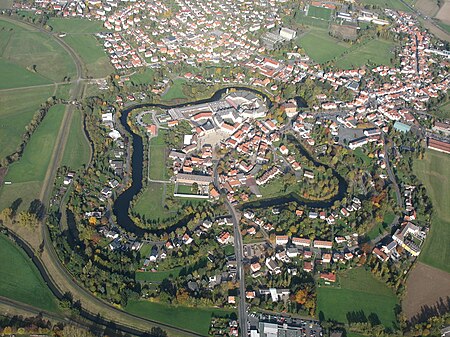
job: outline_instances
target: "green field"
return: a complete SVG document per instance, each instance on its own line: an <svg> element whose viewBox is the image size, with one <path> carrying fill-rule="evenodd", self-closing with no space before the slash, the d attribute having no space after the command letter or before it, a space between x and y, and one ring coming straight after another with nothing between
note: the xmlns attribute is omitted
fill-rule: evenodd
<svg viewBox="0 0 450 337"><path fill-rule="evenodd" d="M0 52L1 60L23 68L19 80L15 80L15 74L13 73L8 77L2 77L3 82L19 83L23 81L24 75L27 69L35 68L36 73L32 75L39 75L51 81L61 82L65 76L73 76L76 72L75 65L64 49L48 34L33 30L19 24L14 24L0 19L0 29L1 35Z"/></svg>
<svg viewBox="0 0 450 337"><path fill-rule="evenodd" d="M386 213L384 216L383 221L375 224L375 226L371 229L367 235L370 240L372 240L384 232L387 227L387 226L391 224L395 217L396 216L392 213Z"/></svg>
<svg viewBox="0 0 450 337"><path fill-rule="evenodd" d="M108 31L103 25L101 21L91 20L80 18L57 18L53 17L48 20L48 25L52 27L53 31L58 32L64 32L68 34L92 34L105 31Z"/></svg>
<svg viewBox="0 0 450 337"><path fill-rule="evenodd" d="M448 118L450 118L450 101L449 101L439 106L439 108L438 109L440 113L439 112L439 117Z"/></svg>
<svg viewBox="0 0 450 337"><path fill-rule="evenodd" d="M186 80L182 79L175 79L170 87L170 89L161 98L165 101L169 101L177 99L185 99L186 95L184 94L182 89L184 84L186 83Z"/></svg>
<svg viewBox="0 0 450 337"><path fill-rule="evenodd" d="M392 50L394 45L395 44L391 41L377 39L373 39L356 47L341 57L336 61L336 67L343 69L353 69L358 68L369 63L376 65L374 66L383 65L392 65L391 60L394 55Z"/></svg>
<svg viewBox="0 0 450 337"><path fill-rule="evenodd" d="M9 9L11 8L13 4L13 0L0 0L0 9Z"/></svg>
<svg viewBox="0 0 450 337"><path fill-rule="evenodd" d="M94 77L105 77L113 72L113 68L102 46L93 35L85 34L69 34L63 38L76 52L80 56L84 63L87 71L87 75Z"/></svg>
<svg viewBox="0 0 450 337"><path fill-rule="evenodd" d="M160 322L170 324L174 326L192 331L202 335L207 336L209 331L210 322L213 314L217 316L224 316L232 313L235 311L216 308L193 308L189 307L173 306L165 304L146 301L130 301L125 310L133 314Z"/></svg>
<svg viewBox="0 0 450 337"><path fill-rule="evenodd" d="M148 220L153 219L163 221L176 215L176 212L171 212L167 210L163 207L164 189L164 184L158 183L149 183L142 194L133 208L133 211L143 216Z"/></svg>
<svg viewBox="0 0 450 337"><path fill-rule="evenodd" d="M349 270L339 275L340 287L318 287L317 312L322 312L326 319L332 319L344 323L348 323L347 314L350 312L363 311L366 317L373 313L375 313L382 324L389 329L397 325L394 309L398 302L396 297L392 290L387 287L382 281L378 280L368 271L361 267Z"/></svg>
<svg viewBox="0 0 450 337"><path fill-rule="evenodd" d="M0 92L0 106L2 107L0 110L0 158L4 158L8 155L12 154L20 144L22 140L22 136L26 130L25 128L33 118L33 116L40 106L40 104L45 102L52 94L54 89L51 87L41 87L39 88L33 88L17 90L5 92Z"/></svg>
<svg viewBox="0 0 450 337"><path fill-rule="evenodd" d="M298 12L295 17L297 23L301 25L317 27L319 28L328 29L328 25L329 25L328 21L326 21L312 17L303 14L303 12Z"/></svg>
<svg viewBox="0 0 450 337"><path fill-rule="evenodd" d="M363 0L359 3L366 5L371 5L378 6L383 9L386 8L408 12L410 12L409 8L404 5L400 0Z"/></svg>
<svg viewBox="0 0 450 337"><path fill-rule="evenodd" d="M300 47L304 49L308 56L309 56L315 61L319 63L324 63L334 59L342 55L349 46L348 44L339 41L330 36L326 30L318 29L316 28L311 30L302 36L297 39L297 43Z"/></svg>
<svg viewBox="0 0 450 337"><path fill-rule="evenodd" d="M181 266L179 267L164 271L150 272L136 272L136 279L137 281L158 282L162 282L164 279L172 277L176 278L184 267L185 266Z"/></svg>
<svg viewBox="0 0 450 337"><path fill-rule="evenodd" d="M56 301L52 294L42 279L38 271L26 254L7 238L3 235L0 235L0 295L6 297L46 310L54 312L58 311L58 306Z"/></svg>
<svg viewBox="0 0 450 337"><path fill-rule="evenodd" d="M140 72L141 70L130 76L130 78L131 82L137 85L142 84L154 83L153 77L154 73L154 70L150 68L145 68L144 72Z"/></svg>
<svg viewBox="0 0 450 337"><path fill-rule="evenodd" d="M322 19L328 21L329 21L332 13L332 10L327 8L322 7L318 7L310 5L308 9L308 11L307 15L311 17Z"/></svg>
<svg viewBox="0 0 450 337"><path fill-rule="evenodd" d="M51 108L43 120L30 139L26 147L20 160L10 165L5 181L11 181L12 185L3 185L0 190L0 209L10 206L13 201L20 197L23 199L23 207L27 208L29 206L28 201L35 199L39 196L40 188L40 183L42 183L45 177L55 144L56 140L64 114L65 106L58 105Z"/></svg>
<svg viewBox="0 0 450 337"><path fill-rule="evenodd" d="M89 144L84 134L83 128L82 117L82 112L78 110L75 110L73 115L68 139L66 145L63 157L61 162L61 166L66 166L76 170L80 168L89 161L90 151Z"/></svg>
<svg viewBox="0 0 450 337"><path fill-rule="evenodd" d="M168 178L168 174L166 166L167 146L165 142L167 135L167 131L163 129L158 129L158 136L151 139L149 149L150 153L149 172L149 178L157 180L164 180Z"/></svg>
<svg viewBox="0 0 450 337"><path fill-rule="evenodd" d="M414 163L414 171L417 176L425 186L429 195L432 199L434 212L433 215L431 228L422 251L419 257L419 260L431 266L441 269L450 273L450 181L450 155L441 153L428 149L423 160L416 160Z"/></svg>
<svg viewBox="0 0 450 337"><path fill-rule="evenodd" d="M450 34L450 25L448 24L446 24L438 20L436 20L437 25L443 29L448 33Z"/></svg>
<svg viewBox="0 0 450 337"><path fill-rule="evenodd" d="M46 84L50 84L53 82L39 74L15 64L0 58L0 73L2 74L2 78L9 79L6 81L0 81L0 89L20 88L21 87L33 86Z"/></svg>

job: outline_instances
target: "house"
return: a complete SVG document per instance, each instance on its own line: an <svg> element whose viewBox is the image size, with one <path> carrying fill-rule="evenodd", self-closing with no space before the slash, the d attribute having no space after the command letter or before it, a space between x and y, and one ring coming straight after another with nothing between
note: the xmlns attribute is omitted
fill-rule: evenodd
<svg viewBox="0 0 450 337"><path fill-rule="evenodd" d="M330 273L321 273L320 275L320 279L323 279L325 281L335 283L336 281L336 274Z"/></svg>
<svg viewBox="0 0 450 337"><path fill-rule="evenodd" d="M328 253L324 254L322 256L322 263L331 263L332 257L332 255Z"/></svg>
<svg viewBox="0 0 450 337"><path fill-rule="evenodd" d="M276 245L278 245L283 246L287 244L289 239L287 235L282 235L278 236L277 234L276 239Z"/></svg>
<svg viewBox="0 0 450 337"><path fill-rule="evenodd" d="M380 248L375 247L372 252L380 261L384 262L388 260L389 258L386 254L379 249Z"/></svg>
<svg viewBox="0 0 450 337"><path fill-rule="evenodd" d="M304 261L303 268L304 271L307 272L312 272L313 268L312 262L308 261Z"/></svg>
<svg viewBox="0 0 450 337"><path fill-rule="evenodd" d="M332 242L330 241L325 241L315 240L313 245L315 249L316 248L331 249L332 247Z"/></svg>
<svg viewBox="0 0 450 337"><path fill-rule="evenodd" d="M258 272L261 268L261 267L260 263L257 262L252 264L251 263L250 268L253 273Z"/></svg>
<svg viewBox="0 0 450 337"><path fill-rule="evenodd" d="M292 244L296 246L310 247L311 243L311 240L303 238L299 238L295 237L296 238L292 238Z"/></svg>
<svg viewBox="0 0 450 337"><path fill-rule="evenodd" d="M217 238L217 241L221 244L227 244L231 241L231 237L230 233L226 231L226 232L221 233Z"/></svg>
<svg viewBox="0 0 450 337"><path fill-rule="evenodd" d="M270 257L272 258L267 258L265 264L269 271L271 273L276 275L281 273L281 268L280 268L275 260L275 257Z"/></svg>

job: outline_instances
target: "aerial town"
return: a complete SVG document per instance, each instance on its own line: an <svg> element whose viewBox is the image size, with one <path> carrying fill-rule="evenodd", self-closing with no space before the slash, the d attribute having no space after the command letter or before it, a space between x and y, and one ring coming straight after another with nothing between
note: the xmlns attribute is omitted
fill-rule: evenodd
<svg viewBox="0 0 450 337"><path fill-rule="evenodd" d="M0 289L0 331L2 335L93 336L242 336L248 337L305 336L445 336L450 330L450 221L449 206L450 124L450 2L426 0L383 2L379 0L344 1L240 0L214 1L43 0L35 1L0 1L0 68L5 77L0 86L1 115L0 198L0 276L7 281ZM10 271L12 261L21 272Z"/></svg>

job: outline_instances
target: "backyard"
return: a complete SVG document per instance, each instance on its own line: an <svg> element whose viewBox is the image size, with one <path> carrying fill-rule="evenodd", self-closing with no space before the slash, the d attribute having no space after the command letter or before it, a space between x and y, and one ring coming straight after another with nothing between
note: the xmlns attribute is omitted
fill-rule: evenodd
<svg viewBox="0 0 450 337"><path fill-rule="evenodd" d="M376 279L370 272L361 267L342 272L339 276L340 287L333 287L323 286L318 288L318 296L317 300L318 312L324 315L325 319L331 319L343 323L347 323L352 320L352 314L357 313L357 318L381 322L386 328L392 328L397 325L395 310L398 300L393 291L386 286L382 281Z"/></svg>

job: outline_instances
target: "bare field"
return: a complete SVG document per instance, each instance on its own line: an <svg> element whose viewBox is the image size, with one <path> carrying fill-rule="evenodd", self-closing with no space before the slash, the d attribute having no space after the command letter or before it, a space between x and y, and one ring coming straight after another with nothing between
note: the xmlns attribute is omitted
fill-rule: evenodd
<svg viewBox="0 0 450 337"><path fill-rule="evenodd" d="M450 274L422 263L418 262L413 270L411 271L407 281L407 292L402 304L403 310L407 320L414 324L414 323L425 320L429 317L438 314L442 314L450 309Z"/></svg>
<svg viewBox="0 0 450 337"><path fill-rule="evenodd" d="M447 24L450 24L450 0L447 0L444 4L439 10L435 16L435 18Z"/></svg>
<svg viewBox="0 0 450 337"><path fill-rule="evenodd" d="M436 0L418 0L415 4L415 8L419 10L422 13L430 17L433 17L439 10L439 8Z"/></svg>

